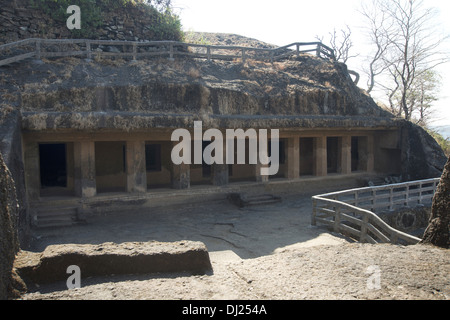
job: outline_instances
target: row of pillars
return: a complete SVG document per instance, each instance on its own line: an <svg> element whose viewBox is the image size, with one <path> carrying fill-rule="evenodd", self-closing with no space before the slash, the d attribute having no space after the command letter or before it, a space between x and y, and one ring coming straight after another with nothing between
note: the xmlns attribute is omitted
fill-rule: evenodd
<svg viewBox="0 0 450 320"><path fill-rule="evenodd" d="M74 183L75 195L81 197L94 197L97 193L95 163L95 141L76 141L74 145ZM126 159L127 193L142 193L147 192L147 183L145 149L145 141L126 141ZM38 143L32 143L26 145L26 170L28 195L32 199L39 199L39 174L39 156ZM286 138L286 162L284 174L287 179L296 179L300 177L300 137ZM313 138L313 175L318 176L327 176L327 136ZM338 160L340 174L347 174L352 173L351 136L343 136L338 138ZM176 189L185 189L190 187L190 165L186 164L172 165L171 180L172 187ZM228 185L228 164L212 164L211 181L213 185ZM373 137L367 136L367 142L366 171L373 171ZM255 166L255 177L257 182L268 182L269 176L260 175L261 163Z"/></svg>

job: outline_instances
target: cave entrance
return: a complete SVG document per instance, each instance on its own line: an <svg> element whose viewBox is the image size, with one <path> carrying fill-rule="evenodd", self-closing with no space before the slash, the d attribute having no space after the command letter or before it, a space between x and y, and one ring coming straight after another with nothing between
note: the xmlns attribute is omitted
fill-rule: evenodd
<svg viewBox="0 0 450 320"><path fill-rule="evenodd" d="M96 175L97 191L98 193L111 192L126 192L127 181L126 172L126 147L125 142L95 142L95 165Z"/></svg>
<svg viewBox="0 0 450 320"><path fill-rule="evenodd" d="M360 136L358 137L356 136L351 138L351 164L352 172L363 171L367 171L368 146L368 138L364 136Z"/></svg>
<svg viewBox="0 0 450 320"><path fill-rule="evenodd" d="M67 148L66 144L62 143L55 143L53 144L39 144L40 175L40 181L42 189L58 187L67 188Z"/></svg>

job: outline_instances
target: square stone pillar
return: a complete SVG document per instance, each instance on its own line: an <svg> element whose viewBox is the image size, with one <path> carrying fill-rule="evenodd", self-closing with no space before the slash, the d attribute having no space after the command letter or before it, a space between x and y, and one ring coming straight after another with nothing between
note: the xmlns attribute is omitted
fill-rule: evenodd
<svg viewBox="0 0 450 320"><path fill-rule="evenodd" d="M24 160L25 178L28 200L38 200L40 196L40 169L39 148L39 144L36 142L29 142L25 143L24 154Z"/></svg>
<svg viewBox="0 0 450 320"><path fill-rule="evenodd" d="M289 179L295 179L299 178L300 166L300 158L299 137L294 137L292 138L288 138L287 141L287 171L284 175Z"/></svg>
<svg viewBox="0 0 450 320"><path fill-rule="evenodd" d="M145 145L145 141L126 141L126 162L127 184L127 192L134 193L145 193L147 190L146 163Z"/></svg>
<svg viewBox="0 0 450 320"><path fill-rule="evenodd" d="M91 141L80 141L74 143L74 181L75 193L76 195L84 198L91 197L95 196L97 192L96 189L96 182L95 159L95 142Z"/></svg>
<svg viewBox="0 0 450 320"><path fill-rule="evenodd" d="M318 137L314 138L314 175L319 176L326 176L327 174L327 140L326 136L322 136L324 137Z"/></svg>
<svg viewBox="0 0 450 320"><path fill-rule="evenodd" d="M269 176L267 175L261 175L261 168L268 167L270 166L266 165L264 165L259 163L255 165L255 173L256 181L259 182L268 182L269 180Z"/></svg>
<svg viewBox="0 0 450 320"><path fill-rule="evenodd" d="M227 164L218 164L214 163L213 165L212 163L212 171L211 180L213 185L220 186L227 185L229 181L229 165Z"/></svg>
<svg viewBox="0 0 450 320"><path fill-rule="evenodd" d="M186 189L190 188L190 165L188 164L182 164L178 165L172 165L171 178L171 180L172 188L177 189Z"/></svg>
<svg viewBox="0 0 450 320"><path fill-rule="evenodd" d="M267 175L262 175L261 172L261 168L268 168L269 166L269 164L263 164L258 161L260 161L259 156L260 148L262 148L262 146L258 144L257 155L257 160L256 158L257 163L255 166L255 172L256 182L260 182L264 183L269 181L269 176ZM269 140L268 143L270 143Z"/></svg>
<svg viewBox="0 0 450 320"><path fill-rule="evenodd" d="M340 145L341 149L340 154L340 173L343 174L349 174L352 172L351 167L351 136L343 136L340 140Z"/></svg>
<svg viewBox="0 0 450 320"><path fill-rule="evenodd" d="M171 170L171 182L172 188L177 189L186 189L190 188L190 164L186 164L182 163L180 165L176 165L172 163ZM178 144L178 142L172 142L172 147Z"/></svg>

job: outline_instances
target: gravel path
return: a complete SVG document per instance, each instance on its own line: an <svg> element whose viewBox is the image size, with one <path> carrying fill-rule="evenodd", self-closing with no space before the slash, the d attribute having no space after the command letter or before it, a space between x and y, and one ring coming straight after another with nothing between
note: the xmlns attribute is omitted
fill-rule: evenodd
<svg viewBox="0 0 450 320"><path fill-rule="evenodd" d="M309 196L301 198L288 197L280 204L268 206L239 209L227 203L208 204L179 208L153 210L147 213L123 214L98 217L86 225L41 233L34 250L42 250L47 244L66 243L89 243L137 241L161 241L190 240L203 241L208 248L214 272L205 275L173 274L113 276L82 279L81 288L68 291L64 283L42 286L25 295L22 299L204 299L386 299L450 299L450 251L429 246L419 245L405 247L393 245L376 245L355 243L319 227L312 227L308 224L311 206Z"/></svg>

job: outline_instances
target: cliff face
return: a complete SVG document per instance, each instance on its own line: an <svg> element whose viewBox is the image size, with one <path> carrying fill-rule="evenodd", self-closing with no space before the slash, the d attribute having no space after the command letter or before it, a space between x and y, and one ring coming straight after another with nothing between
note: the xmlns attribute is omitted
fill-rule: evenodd
<svg viewBox="0 0 450 320"><path fill-rule="evenodd" d="M77 119L89 117L87 113L98 112L99 116L146 117L152 116L177 117L208 119L215 126L220 126L214 117L266 117L273 121L283 118L300 119L315 118L315 125L320 126L326 122L324 118L346 120L357 119L370 125L378 119L393 121L392 117L377 106L372 99L354 85L343 64L327 61L307 54L291 60L272 64L264 62L249 61L245 64L216 61L208 63L189 59L178 59L174 61L159 59L134 62L101 60L87 62L81 59L61 59L54 61L47 60L41 65L25 64L4 75L5 83L15 82L16 86L10 88L16 94L25 117L24 125L32 129L54 128L55 117L63 117L65 124L58 120L63 127L70 127L70 120L75 127L88 128L77 123ZM179 126L178 121L171 124L166 121L163 126Z"/></svg>

